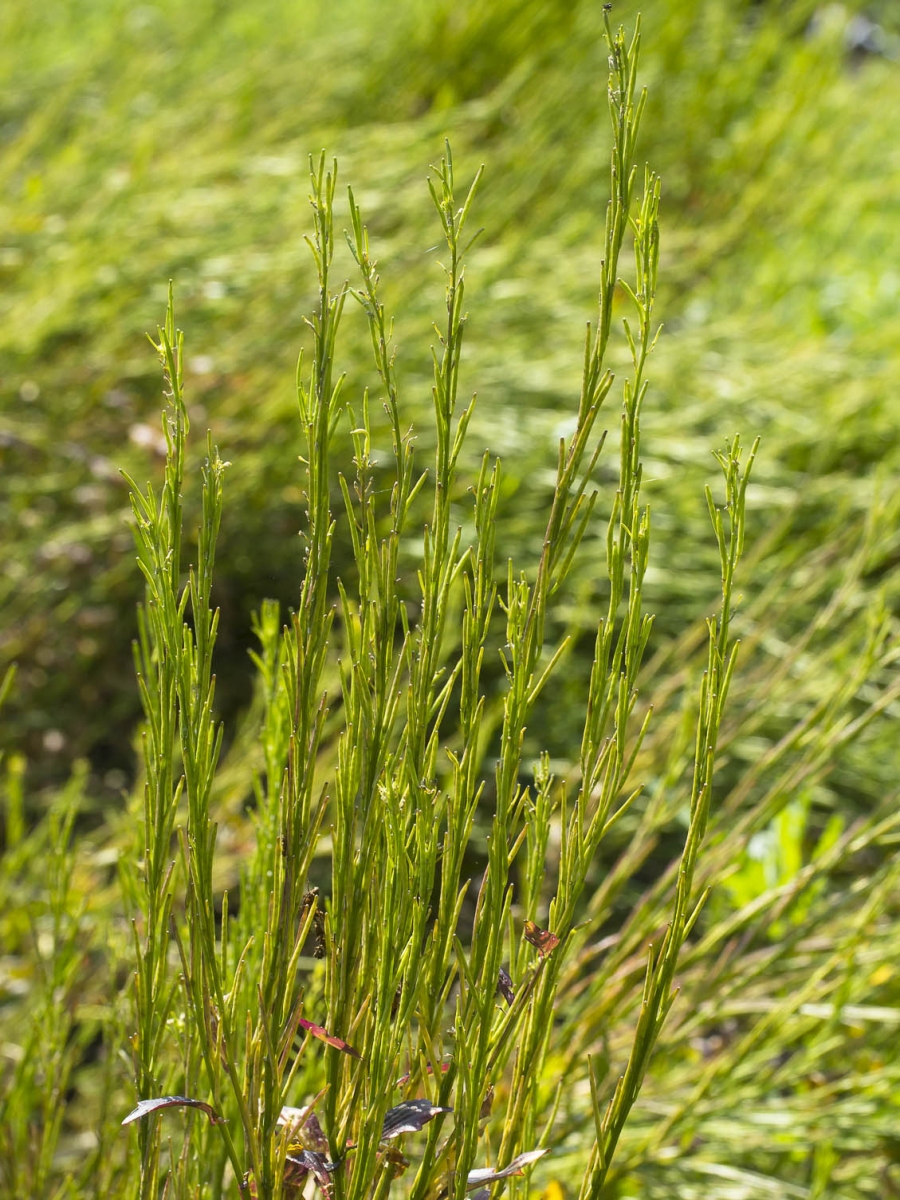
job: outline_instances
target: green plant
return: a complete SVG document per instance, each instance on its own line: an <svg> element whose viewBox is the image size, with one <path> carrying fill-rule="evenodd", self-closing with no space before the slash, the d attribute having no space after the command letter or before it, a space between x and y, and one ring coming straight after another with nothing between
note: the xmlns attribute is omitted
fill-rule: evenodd
<svg viewBox="0 0 900 1200"><path fill-rule="evenodd" d="M435 460L432 471L416 475L411 438L404 428L391 337L361 212L350 195L350 248L362 281L355 290L331 284L335 174L321 160L311 176L318 297L310 371L297 374L306 449L305 573L297 610L281 636L271 607L260 615L264 772L257 789L257 846L243 875L237 916L214 889L215 824L209 802L222 737L213 720L211 659L218 619L210 604L224 465L210 443L205 468L198 568L181 582L181 501L187 419L182 390L183 345L171 304L157 346L168 383L166 480L161 495L132 488L140 562L148 584L137 661L146 714L142 879L130 890L144 912L138 937L135 1058L141 1121L142 1197L159 1189L159 1109L178 1078L189 1098L203 1092L224 1142L170 1165L176 1191L201 1177L219 1193L227 1176L268 1199L310 1173L335 1197L387 1196L393 1179L410 1168L409 1195L422 1200L441 1189L456 1196L522 1169L550 1147L556 1098L545 1077L560 976L577 936L586 880L604 837L640 794L630 779L649 718L636 718L637 685L651 624L640 603L649 550L649 514L641 500L640 422L657 278L659 181L647 172L637 199L634 146L644 101L635 95L639 33L630 42L607 27L614 143L597 327L587 338L575 431L560 442L556 484L539 561L528 570L509 562L504 589L495 582L495 525L500 483L500 462L483 460L469 516L461 508L460 455L474 406L457 400L465 314L463 266L478 176L458 208L450 149L429 183L446 244L446 315L434 361ZM598 1198L672 1000L675 963L700 910L693 880L710 808L716 742L734 662L730 625L733 575L741 550L747 473L737 439L720 458L727 490L723 509L709 501L722 562L722 613L710 626L708 661L701 685L688 822L668 931L649 955L643 1003L625 1073L612 1090L593 1074L596 1139L581 1192ZM638 321L624 324L632 371L623 388L618 481L607 520L607 607L598 624L579 765L568 780L555 780L545 755L530 771L523 757L524 735L544 686L566 655L567 639L549 645L545 629L600 496L591 481L605 441L594 428L615 379L605 364L617 286L626 292ZM394 461L391 471L376 463L372 444L381 433L366 391L356 412L334 371L338 328L347 295L360 302L368 320ZM355 586L329 575L333 534L331 442L340 419L350 419L356 477L338 475L356 570ZM413 619L399 591L398 564L418 497L430 493ZM477 848L476 812L489 785L491 817L483 875L472 905L466 873ZM493 644L500 651L506 679L501 709L489 718L481 671ZM179 985L168 968L170 924L178 945L188 1014L175 1039L167 1037ZM324 897L309 882L325 813L331 827L331 875ZM427 1126L414 1166L389 1145L395 1135ZM317 1100L322 1119L307 1111L298 1130L282 1111L297 1092ZM322 686L332 643L338 643L339 698L330 698ZM629 231L635 258L635 284L618 279L619 252ZM323 970L302 968L304 948L316 926ZM323 767L323 728L335 707L331 762ZM309 1036L295 1049L300 1029L329 1048L313 1057ZM168 862L179 818L180 870ZM483 770L492 743L498 754L492 780ZM477 1165L485 1153L496 1159L496 1171ZM184 888L183 915L172 904Z"/></svg>

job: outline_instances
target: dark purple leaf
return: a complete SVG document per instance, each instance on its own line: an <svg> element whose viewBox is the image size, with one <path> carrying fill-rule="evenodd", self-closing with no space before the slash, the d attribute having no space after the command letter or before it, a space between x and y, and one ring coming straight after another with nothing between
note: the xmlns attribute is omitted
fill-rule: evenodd
<svg viewBox="0 0 900 1200"><path fill-rule="evenodd" d="M327 1153L329 1149L328 1140L316 1115L313 1112L303 1124L303 1139L309 1148L320 1153Z"/></svg>
<svg viewBox="0 0 900 1200"><path fill-rule="evenodd" d="M539 1159L548 1153L548 1149L538 1149L519 1154L503 1169L486 1168L476 1169L469 1172L467 1178L467 1190L485 1184L489 1184L501 1179L515 1175L522 1175L524 1172L523 1168Z"/></svg>
<svg viewBox="0 0 900 1200"><path fill-rule="evenodd" d="M386 1141L405 1133L418 1132L438 1114L453 1112L451 1108L432 1105L427 1099L414 1099L403 1102L389 1110L385 1117L381 1136L381 1140Z"/></svg>
<svg viewBox="0 0 900 1200"><path fill-rule="evenodd" d="M226 1119L218 1115L209 1103L177 1095L168 1096L149 1099L139 1101L136 1108L121 1122L123 1126L156 1111L172 1107L192 1107L202 1109L208 1116L211 1124L224 1123Z"/></svg>
<svg viewBox="0 0 900 1200"><path fill-rule="evenodd" d="M283 1106L278 1119L279 1126L289 1126L289 1137L298 1141L304 1148L326 1154L329 1149L328 1141L318 1119L313 1110L313 1104L301 1107Z"/></svg>
<svg viewBox="0 0 900 1200"><path fill-rule="evenodd" d="M526 940L537 948L541 957L547 957L559 944L560 938L554 933L540 929L534 922L526 920L524 935Z"/></svg>
<svg viewBox="0 0 900 1200"><path fill-rule="evenodd" d="M295 1153L291 1153L286 1156L284 1181L292 1186L300 1184L305 1180L308 1174L312 1174L325 1196L331 1196L331 1186L330 1173L334 1171L338 1164L328 1162L324 1154L306 1150Z"/></svg>
<svg viewBox="0 0 900 1200"><path fill-rule="evenodd" d="M363 1057L345 1041L339 1037L330 1034L321 1026L301 1018L298 1024L314 1037L337 1049L349 1054L358 1059Z"/></svg>
<svg viewBox="0 0 900 1200"><path fill-rule="evenodd" d="M514 1001L515 991L511 978L507 971L501 966L499 969L499 976L497 989L510 1007Z"/></svg>

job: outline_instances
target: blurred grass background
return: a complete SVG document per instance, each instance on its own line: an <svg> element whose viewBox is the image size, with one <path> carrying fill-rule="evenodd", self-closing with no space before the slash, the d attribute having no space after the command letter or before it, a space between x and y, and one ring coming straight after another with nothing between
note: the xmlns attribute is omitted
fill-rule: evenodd
<svg viewBox="0 0 900 1200"><path fill-rule="evenodd" d="M599 4L543 1L369 3L125 3L66 0L46 7L10 0L0 15L0 356L3 595L2 658L21 663L2 742L26 752L35 785L60 781L78 757L90 761L93 794L112 797L130 777L137 701L129 657L138 587L119 466L142 478L160 474L160 375L143 335L161 319L167 278L175 279L180 324L188 331L188 386L197 436L209 425L231 467L218 581L222 618L218 695L228 718L245 704L250 611L268 594L289 605L297 589L302 508L292 376L313 286L307 251L306 157L324 147L358 191L397 320L402 376L412 413L430 405L429 327L442 287L423 176L449 135L461 179L488 164L478 215L486 235L472 263L465 385L480 394L471 450L501 453L515 514L502 531L511 548L536 535L531 515L542 506L559 421L576 389L584 322L593 311L606 184L607 121ZM662 338L654 360L645 449L656 539L652 602L658 640L679 636L711 602L710 553L701 485L714 471L709 449L738 429L764 438L751 515L757 534L779 530L746 583L751 594L813 550L824 596L861 531L881 478L886 499L896 473L899 269L896 258L899 15L893 6L650 0L616 5L615 19L645 19L644 75L651 94L641 152L664 179ZM364 325L358 319L345 368L354 394L368 381ZM897 551L893 529L882 528L866 582L885 573ZM778 618L782 637L813 608L787 603ZM567 751L564 709L554 750ZM585 625L592 581L584 579Z"/></svg>
<svg viewBox="0 0 900 1200"><path fill-rule="evenodd" d="M577 394L584 324L594 313L607 184L606 70L599 4L557 0L373 0L125 3L108 0L7 1L0 9L0 433L1 661L21 665L0 734L29 826L66 780L81 809L107 814L112 833L135 769L133 741L139 708L131 657L139 583L120 466L140 480L162 475L159 363L144 337L162 319L170 276L187 338L187 386L196 448L208 426L230 466L216 582L221 613L217 696L236 750L221 785L237 813L248 795L238 717L247 707L251 613L267 595L291 606L300 580L303 501L293 375L315 286L308 252L307 157L325 147L362 206L396 322L403 399L417 427L429 427L432 325L444 290L425 175L449 136L460 181L487 164L475 218L486 230L470 261L463 390L479 392L468 452L502 455L505 494L498 552L521 554L538 542L560 430ZM653 357L643 445L654 532L647 607L656 614L647 691L675 703L654 718L645 771L650 792L664 790L685 733L679 698L719 582L702 487L717 475L710 451L736 432L763 437L752 490L741 660L721 767L722 795L762 794L777 765L814 742L810 769L766 808L775 825L748 830L745 868L713 902L725 909L795 877L827 831L894 802L898 762L892 720L868 721L873 705L896 717L890 656L864 655L878 621L896 637L900 443L900 263L897 256L900 197L900 12L891 0L830 4L801 0L619 0L614 20L644 19L643 75L650 92L640 153L663 176L662 286L656 309L666 326ZM540 742L564 763L575 753L588 662L577 639L562 681L545 699ZM896 1159L895 1108L874 1083L864 1131L856 1123L860 1100L849 1088L843 1130L859 1149L858 1194L868 1195L865 1161L878 1137ZM600 523L558 620L590 638L605 531ZM83 934L97 978L83 994L73 1043L87 1059L109 992L98 934ZM114 908L114 853L80 857L72 892L91 892L93 912ZM365 322L347 307L344 362L352 398L372 379ZM840 713L771 758L821 700L845 688ZM11 956L2 973L2 1001L26 995L33 969ZM861 1038L855 1069L877 1075L888 1060L889 1025L876 1046ZM900 994L896 972L874 961L870 994L887 1009ZM4 910L24 912L34 896L12 871L0 894ZM104 1084L87 1074L71 1121L85 1125ZM648 888L670 856L665 847L636 876ZM29 938L25 914L5 927L10 947ZM36 864L53 854L51 827L30 848ZM722 1155L744 1144L722 1116ZM73 972L84 970L77 913L73 919ZM644 1194L672 1195L669 1165ZM349 548L337 543L337 571L349 571ZM863 874L835 882L847 892L865 886ZM775 1153L766 1127L756 1155ZM102 1140L85 1168L104 1164Z"/></svg>

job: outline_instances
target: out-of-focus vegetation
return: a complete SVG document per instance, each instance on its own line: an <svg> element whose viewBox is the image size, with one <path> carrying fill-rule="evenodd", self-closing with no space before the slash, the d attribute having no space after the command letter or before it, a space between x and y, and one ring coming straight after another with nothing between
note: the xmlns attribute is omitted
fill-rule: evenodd
<svg viewBox="0 0 900 1200"><path fill-rule="evenodd" d="M242 707L250 610L267 594L292 602L301 558L284 551L301 513L292 376L313 286L305 256L307 155L324 147L340 156L344 178L357 182L405 337L398 361L409 393L429 405L428 327L440 285L424 206L424 172L449 134L461 169L488 163L480 216L486 232L470 285L486 301L470 328L466 375L481 399L472 443L503 453L508 487L520 489L509 545L525 537L555 454L558 410L577 382L580 325L595 293L606 151L605 66L594 3L440 4L279 4L5 4L0 18L0 221L3 520L3 654L21 665L3 741L26 752L37 779L57 777L85 754L114 795L132 761L130 738L137 711L129 655L137 587L119 468L159 474L159 380L143 334L155 327L170 276L194 347L188 369L189 400L197 426L210 425L233 466L222 553L220 700L230 714ZM709 445L739 426L763 434L763 457L753 505L757 529L786 528L759 566L760 583L807 547L825 557L815 569L827 594L850 544L857 544L882 472L888 502L895 424L897 274L892 259L897 163L891 148L898 26L885 5L879 55L848 52L849 6L696 2L646 4L645 78L652 94L641 149L665 179L662 315L667 327L654 361L648 476L667 485L654 522L667 551L655 578L658 635L679 635L707 606L697 484L710 474ZM344 365L357 385L361 361L350 352ZM887 530L878 537L882 561L893 554Z"/></svg>
<svg viewBox="0 0 900 1200"><path fill-rule="evenodd" d="M470 308L462 386L479 394L468 450L502 455L504 500L497 555L538 550L561 426L577 391L584 321L594 310L606 193L606 55L597 3L275 3L8 3L0 11L0 431L3 658L20 666L5 712L7 843L2 991L10 1061L42 1040L23 1014L69 1032L59 1069L70 1102L62 1160L101 1191L115 1158L87 1115L119 1068L111 1047L111 984L128 954L111 920L122 795L133 777L138 700L130 657L139 589L121 466L138 479L162 477L159 364L142 336L158 324L171 276L190 343L185 388L195 432L209 425L230 467L214 600L221 606L217 698L233 746L218 795L239 856L249 775L239 715L247 709L251 613L267 595L294 605L302 572L303 484L293 371L316 288L303 239L309 228L307 156L326 146L362 205L401 337L397 367L416 426L431 408L430 328L443 287L423 177L449 135L461 177L487 163L477 216L486 231L467 268ZM897 1148L891 1037L900 987L889 953L896 917L889 863L896 789L896 714L900 277L895 251L900 169L893 130L900 101L900 19L893 4L645 0L643 78L651 91L639 151L663 177L662 260L656 310L666 327L652 358L642 446L655 549L644 601L656 615L645 695L671 704L652 723L644 774L658 807L637 881L652 891L684 819L663 802L684 755L683 697L697 672L698 625L718 591L702 488L715 472L709 451L737 429L763 437L750 491L740 666L724 735L722 825L712 833L710 910L718 921L757 905L766 918L736 924L733 941L698 948L687 993L697 1001L671 1035L669 1070L640 1111L619 1195L713 1195L888 1195ZM573 760L591 636L606 530L598 524L555 622L576 636L563 679L546 696L532 750L548 749L563 772ZM360 314L348 312L343 362L355 395L369 381L368 334ZM572 978L571 1052L556 1065L570 1072L602 1014ZM74 807L93 814L74 867L60 858ZM702 1026L705 988L723 988L734 1011L712 1028ZM764 1026L733 1079L720 1076L736 1038ZM830 1021L828 1051L803 1058L814 1022ZM836 996L799 993L851 963ZM337 535L336 569L351 572L351 547ZM781 1062L770 1051L779 1021L788 1028ZM563 1115L575 1145L581 1120L575 1103ZM814 863L831 862L809 894L802 892ZM623 851L642 817L616 830ZM619 3L613 17L630 22L639 5Z"/></svg>

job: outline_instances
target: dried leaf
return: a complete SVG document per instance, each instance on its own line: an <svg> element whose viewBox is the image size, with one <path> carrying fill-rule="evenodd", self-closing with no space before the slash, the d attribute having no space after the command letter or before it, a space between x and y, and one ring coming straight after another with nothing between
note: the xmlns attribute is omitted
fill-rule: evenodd
<svg viewBox="0 0 900 1200"><path fill-rule="evenodd" d="M560 944L560 938L554 933L540 929L534 922L526 920L524 934L526 940L538 949L541 957L546 957Z"/></svg>
<svg viewBox="0 0 900 1200"><path fill-rule="evenodd" d="M409 1161L398 1149L391 1147L386 1150L383 1155L383 1160L389 1166L393 1178L398 1178L407 1170L410 1164Z"/></svg>
<svg viewBox="0 0 900 1200"><path fill-rule="evenodd" d="M276 1123L279 1126L283 1126L288 1125L292 1134L299 1131L312 1112L312 1105L308 1105L300 1107L283 1106Z"/></svg>
<svg viewBox="0 0 900 1200"><path fill-rule="evenodd" d="M523 1168L539 1159L549 1152L546 1148L519 1153L504 1169L485 1168L477 1169L468 1172L466 1190L484 1184L489 1184L506 1177L524 1174Z"/></svg>
<svg viewBox="0 0 900 1200"><path fill-rule="evenodd" d="M211 1124L225 1123L226 1119L218 1115L211 1105L202 1101L177 1095L147 1099L139 1101L135 1109L126 1116L122 1122L123 1126L156 1111L172 1107L192 1107L202 1109L208 1116Z"/></svg>
<svg viewBox="0 0 900 1200"><path fill-rule="evenodd" d="M402 990L402 985L398 985L392 1002L390 1016L392 1020L396 1017L399 1008L403 993Z"/></svg>
<svg viewBox="0 0 900 1200"><path fill-rule="evenodd" d="M383 1141L392 1139L405 1133L418 1132L438 1114L453 1112L451 1108L432 1105L427 1099L414 1099L402 1102L388 1111L385 1117L381 1137Z"/></svg>
<svg viewBox="0 0 900 1200"><path fill-rule="evenodd" d="M514 1001L515 991L511 978L507 971L501 966L499 970L499 974L497 990L503 997L510 1007Z"/></svg>
<svg viewBox="0 0 900 1200"><path fill-rule="evenodd" d="M326 957L327 949L325 914L321 910L317 910L313 917L314 947L313 956L318 959L322 959Z"/></svg>
<svg viewBox="0 0 900 1200"><path fill-rule="evenodd" d="M395 1087L400 1087L408 1083L412 1075L408 1072L395 1082ZM440 1068L442 1073L449 1071L450 1064L448 1063L442 1063ZM429 1075L434 1073L433 1068L429 1063L426 1068L426 1071Z"/></svg>
<svg viewBox="0 0 900 1200"><path fill-rule="evenodd" d="M339 1037L328 1033L324 1028L314 1023L301 1018L298 1024L314 1037L337 1049L349 1054L358 1059L363 1057L345 1041Z"/></svg>
<svg viewBox="0 0 900 1200"><path fill-rule="evenodd" d="M482 1120L488 1118L491 1112L495 1091L492 1084L488 1084L483 1099L479 1114L479 1119Z"/></svg>

